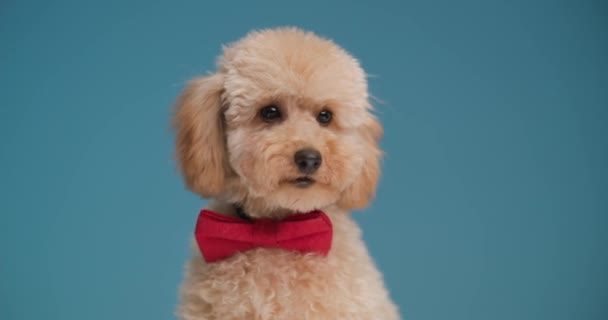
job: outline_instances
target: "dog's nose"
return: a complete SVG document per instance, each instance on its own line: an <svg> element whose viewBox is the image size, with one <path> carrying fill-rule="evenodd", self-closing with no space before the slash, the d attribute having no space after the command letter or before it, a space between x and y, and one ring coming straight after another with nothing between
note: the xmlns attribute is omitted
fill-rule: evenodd
<svg viewBox="0 0 608 320"><path fill-rule="evenodd" d="M311 174L315 172L320 166L322 162L322 158L320 152L314 149L306 148L307 149L302 149L296 152L294 158L295 163L298 167L299 171L305 174Z"/></svg>

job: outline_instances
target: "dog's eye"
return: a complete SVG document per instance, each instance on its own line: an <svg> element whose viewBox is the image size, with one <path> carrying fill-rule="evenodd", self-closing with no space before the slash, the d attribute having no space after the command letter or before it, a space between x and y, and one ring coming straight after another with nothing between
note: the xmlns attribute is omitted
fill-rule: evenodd
<svg viewBox="0 0 608 320"><path fill-rule="evenodd" d="M281 118L281 113L278 107L274 105L264 106L260 111L260 114L263 120L268 122L275 121Z"/></svg>
<svg viewBox="0 0 608 320"><path fill-rule="evenodd" d="M322 110L318 115L317 117L317 121L321 124L323 125L327 125L332 121L332 117L333 115L331 111L326 110Z"/></svg>

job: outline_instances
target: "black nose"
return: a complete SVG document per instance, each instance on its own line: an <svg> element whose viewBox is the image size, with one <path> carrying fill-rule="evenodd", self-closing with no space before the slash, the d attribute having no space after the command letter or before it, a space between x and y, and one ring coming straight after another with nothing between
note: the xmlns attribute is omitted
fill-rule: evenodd
<svg viewBox="0 0 608 320"><path fill-rule="evenodd" d="M294 158L295 162L298 167L299 171L305 174L311 174L315 172L320 166L322 162L321 154L317 150L308 148L307 149L303 149L296 152Z"/></svg>

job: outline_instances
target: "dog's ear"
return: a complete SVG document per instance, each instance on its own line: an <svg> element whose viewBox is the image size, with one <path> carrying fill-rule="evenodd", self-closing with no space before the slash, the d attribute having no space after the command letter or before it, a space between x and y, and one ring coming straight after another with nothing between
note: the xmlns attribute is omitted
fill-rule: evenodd
<svg viewBox="0 0 608 320"><path fill-rule="evenodd" d="M380 161L382 156L382 152L378 145L379 141L383 134L383 128L376 118L371 114L366 122L359 128L364 146L364 165L359 175L351 186L348 187L342 194L337 204L341 208L346 210L361 209L367 206L374 197L376 190L380 174Z"/></svg>
<svg viewBox="0 0 608 320"><path fill-rule="evenodd" d="M214 197L222 193L224 189L227 171L222 100L223 84L224 80L222 74L215 74L195 79L191 81L178 99L174 107L173 125L176 130L176 149L178 162L187 185L193 191L205 197Z"/></svg>

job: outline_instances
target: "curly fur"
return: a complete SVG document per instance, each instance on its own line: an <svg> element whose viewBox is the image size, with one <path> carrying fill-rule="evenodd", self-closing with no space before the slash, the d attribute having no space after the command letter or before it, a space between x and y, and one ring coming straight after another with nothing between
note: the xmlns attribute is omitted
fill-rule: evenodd
<svg viewBox="0 0 608 320"><path fill-rule="evenodd" d="M177 131L177 154L180 167L189 189L205 197L215 199L211 209L229 215L234 215L233 203L240 203L251 217L281 218L290 213L322 209L328 214L334 226L332 249L327 257L261 248L238 254L225 260L208 264L204 262L195 243L183 284L178 316L185 320L226 319L399 319L397 308L391 301L382 280L361 239L360 230L348 214L349 210L365 207L373 197L378 180L381 152L377 144L382 134L382 127L371 112L365 74L356 60L333 42L294 28L281 28L254 32L225 48L216 73L191 81L176 103L174 125ZM295 152L303 148L316 148L322 155L323 163L314 176L315 184L307 188L296 187L291 181L301 176L293 160ZM260 118L259 109L270 104L278 106L283 116L279 123L267 123ZM332 110L333 120L329 126L320 126L315 118L322 109Z"/></svg>

